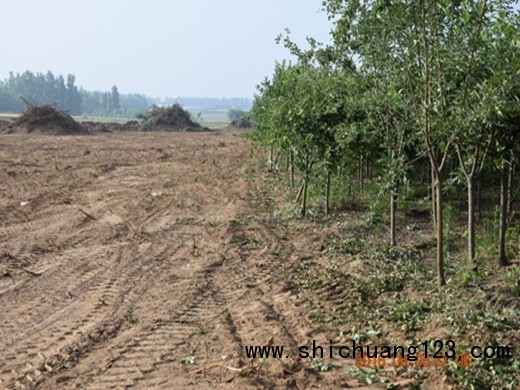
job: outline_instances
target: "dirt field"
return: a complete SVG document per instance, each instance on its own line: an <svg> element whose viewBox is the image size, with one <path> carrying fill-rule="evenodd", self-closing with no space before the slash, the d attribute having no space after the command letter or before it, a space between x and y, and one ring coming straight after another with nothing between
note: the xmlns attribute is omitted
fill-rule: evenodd
<svg viewBox="0 0 520 390"><path fill-rule="evenodd" d="M291 253L282 233L265 223L259 210L251 211L249 200L261 197L260 190L249 176L248 143L243 137L229 133L177 134L123 134L81 137L3 136L0 141L0 214L0 295L0 388L93 388L222 388L265 387L290 384L308 387L321 376L301 369L295 359L252 365L243 355L243 344L266 344L275 337L277 344L294 346L303 334L303 328L282 311L286 305L294 305L290 296L276 280L284 265L280 260Z"/></svg>
<svg viewBox="0 0 520 390"><path fill-rule="evenodd" d="M244 135L230 132L205 133L121 133L76 137L5 135L0 140L0 388L79 389L137 388L141 389L268 388L343 388L348 387L385 388L390 383L406 385L422 375L419 371L387 371L386 379L375 385L370 378L357 382L353 359L336 359L327 366L298 357L298 346L308 345L311 340L339 343L361 334L354 323L367 327L375 321L358 314L371 305L361 289L345 276L331 281L330 275L363 275L371 270L353 255L361 233L359 225L353 225L348 241L334 241L353 217L340 216L341 223L329 223L326 235L311 221L291 224L273 217L273 196L265 178L266 170L254 156ZM244 345L285 345L288 357L281 359L247 359ZM442 334L444 329L434 314L430 323L412 330L419 339ZM390 322L381 341L411 340L405 331ZM417 245L431 245L431 231L401 238ZM430 388L443 388L441 372L430 375ZM335 263L324 252L324 247L337 248L339 261ZM424 294L424 302L442 299L429 291ZM516 331L509 341L516 341Z"/></svg>

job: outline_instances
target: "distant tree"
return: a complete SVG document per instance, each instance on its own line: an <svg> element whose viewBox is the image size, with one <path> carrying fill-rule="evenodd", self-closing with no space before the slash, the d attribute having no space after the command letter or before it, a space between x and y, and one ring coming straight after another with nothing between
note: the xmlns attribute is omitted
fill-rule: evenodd
<svg viewBox="0 0 520 390"><path fill-rule="evenodd" d="M134 117L136 113L146 111L150 105L146 95L134 94L121 95L115 85L108 91L87 91L77 87L75 75L69 74L66 78L62 75L56 75L51 72L43 73L34 73L27 71L21 74L10 72L8 78L0 82L0 111L11 112L22 112L25 108L21 98L25 99L32 104L39 105L49 104L56 105L61 109L67 111L71 114L76 115L84 114L98 116L120 115L121 113L129 117Z"/></svg>
<svg viewBox="0 0 520 390"><path fill-rule="evenodd" d="M60 105L57 86L58 85L58 81L52 72L48 71L44 77L38 73L36 76L37 90L41 95L41 103L56 105Z"/></svg>
<svg viewBox="0 0 520 390"><path fill-rule="evenodd" d="M56 92L58 106L68 109L69 105L67 99L67 88L66 86L64 77L60 74L56 79L56 84L57 94Z"/></svg>
<svg viewBox="0 0 520 390"><path fill-rule="evenodd" d="M142 111L147 110L150 105L146 96L141 94L121 94L120 99L121 109L125 116L133 116L137 113Z"/></svg>
<svg viewBox="0 0 520 390"><path fill-rule="evenodd" d="M120 100L120 94L119 94L117 86L113 85L111 90L110 99L110 108L109 112L112 113L119 113L121 109Z"/></svg>
<svg viewBox="0 0 520 390"><path fill-rule="evenodd" d="M75 77L72 73L67 76L66 90L67 92L67 105L66 109L72 114L77 115L81 114L82 110L81 109L81 97L78 89L75 83Z"/></svg>
<svg viewBox="0 0 520 390"><path fill-rule="evenodd" d="M19 112L23 111L23 105L21 100L17 99L10 94L4 84L0 82L0 112Z"/></svg>

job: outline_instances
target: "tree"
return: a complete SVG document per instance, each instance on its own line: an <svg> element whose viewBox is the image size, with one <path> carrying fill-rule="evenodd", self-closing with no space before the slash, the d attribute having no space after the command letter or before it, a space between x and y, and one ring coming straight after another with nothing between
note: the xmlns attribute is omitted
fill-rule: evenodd
<svg viewBox="0 0 520 390"><path fill-rule="evenodd" d="M121 108L120 101L120 95L118 91L117 86L113 85L111 90L109 107L110 106L109 112L114 113L119 113Z"/></svg>
<svg viewBox="0 0 520 390"><path fill-rule="evenodd" d="M483 80L497 69L487 69L488 76L481 64L499 66L496 61L481 61L480 53L489 53L488 47L493 40L493 29L496 25L495 18L509 9L511 1L494 0L458 1L445 0L433 2L425 0L414 0L406 2L371 1L347 2L340 0L328 0L325 5L331 17L337 19L334 35L336 41L353 55L359 56L359 62L368 69L369 74L387 74L398 89L404 91L409 104L402 107L407 110L423 140L424 150L429 159L433 178L434 210L434 221L436 230L438 285L445 285L443 249L443 171L454 144L467 180L471 184L489 140L489 136L479 136L477 142L468 133L468 123L475 132L483 131L485 123L473 110L468 109L470 102L481 94ZM470 241L473 237L472 206L472 185L469 185L468 196L471 210L469 219ZM489 108L479 106L478 111L486 113ZM471 259L473 252L469 249Z"/></svg>
<svg viewBox="0 0 520 390"><path fill-rule="evenodd" d="M73 115L78 115L82 113L81 104L81 98L77 87L75 84L75 76L72 74L67 74L66 92L67 110Z"/></svg>

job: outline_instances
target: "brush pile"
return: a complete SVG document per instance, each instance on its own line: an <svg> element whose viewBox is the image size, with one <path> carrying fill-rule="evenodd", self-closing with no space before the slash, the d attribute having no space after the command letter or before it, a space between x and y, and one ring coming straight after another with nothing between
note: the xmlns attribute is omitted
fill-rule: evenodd
<svg viewBox="0 0 520 390"><path fill-rule="evenodd" d="M49 105L28 105L27 109L21 116L17 118L8 126L4 128L4 132L9 133L17 133L57 135L82 135L90 133L84 127L73 119L68 113L58 110L55 106Z"/></svg>
<svg viewBox="0 0 520 390"><path fill-rule="evenodd" d="M230 126L234 128L241 129L250 129L253 127L252 126L251 122L247 119L243 117L242 118L234 120L230 123Z"/></svg>
<svg viewBox="0 0 520 390"><path fill-rule="evenodd" d="M147 113L138 115L138 119L140 119L142 126L148 129L164 129L162 130L199 131L204 130L199 124L192 120L190 113L182 108L179 104L175 104L167 107L159 107L155 106Z"/></svg>

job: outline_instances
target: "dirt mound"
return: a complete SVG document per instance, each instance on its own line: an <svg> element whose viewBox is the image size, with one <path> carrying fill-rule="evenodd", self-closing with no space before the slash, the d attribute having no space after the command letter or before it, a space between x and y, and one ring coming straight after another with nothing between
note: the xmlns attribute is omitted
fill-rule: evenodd
<svg viewBox="0 0 520 390"><path fill-rule="evenodd" d="M154 106L150 112L137 116L141 120L144 127L148 129L153 128L159 128L162 130L172 130L195 131L201 129L201 125L192 120L190 113L182 108L179 104L175 104L167 107L160 107Z"/></svg>
<svg viewBox="0 0 520 390"><path fill-rule="evenodd" d="M77 122L66 112L60 111L51 105L41 105L43 106L30 105L22 115L14 120L12 124L3 129L5 133L29 133L55 135L83 135L90 133L82 125Z"/></svg>
<svg viewBox="0 0 520 390"><path fill-rule="evenodd" d="M129 131L141 131L142 129L141 125L136 121L129 121L126 123L106 122L100 123L102 122L96 122L88 121L82 123L84 127L88 129L92 133L107 133Z"/></svg>

